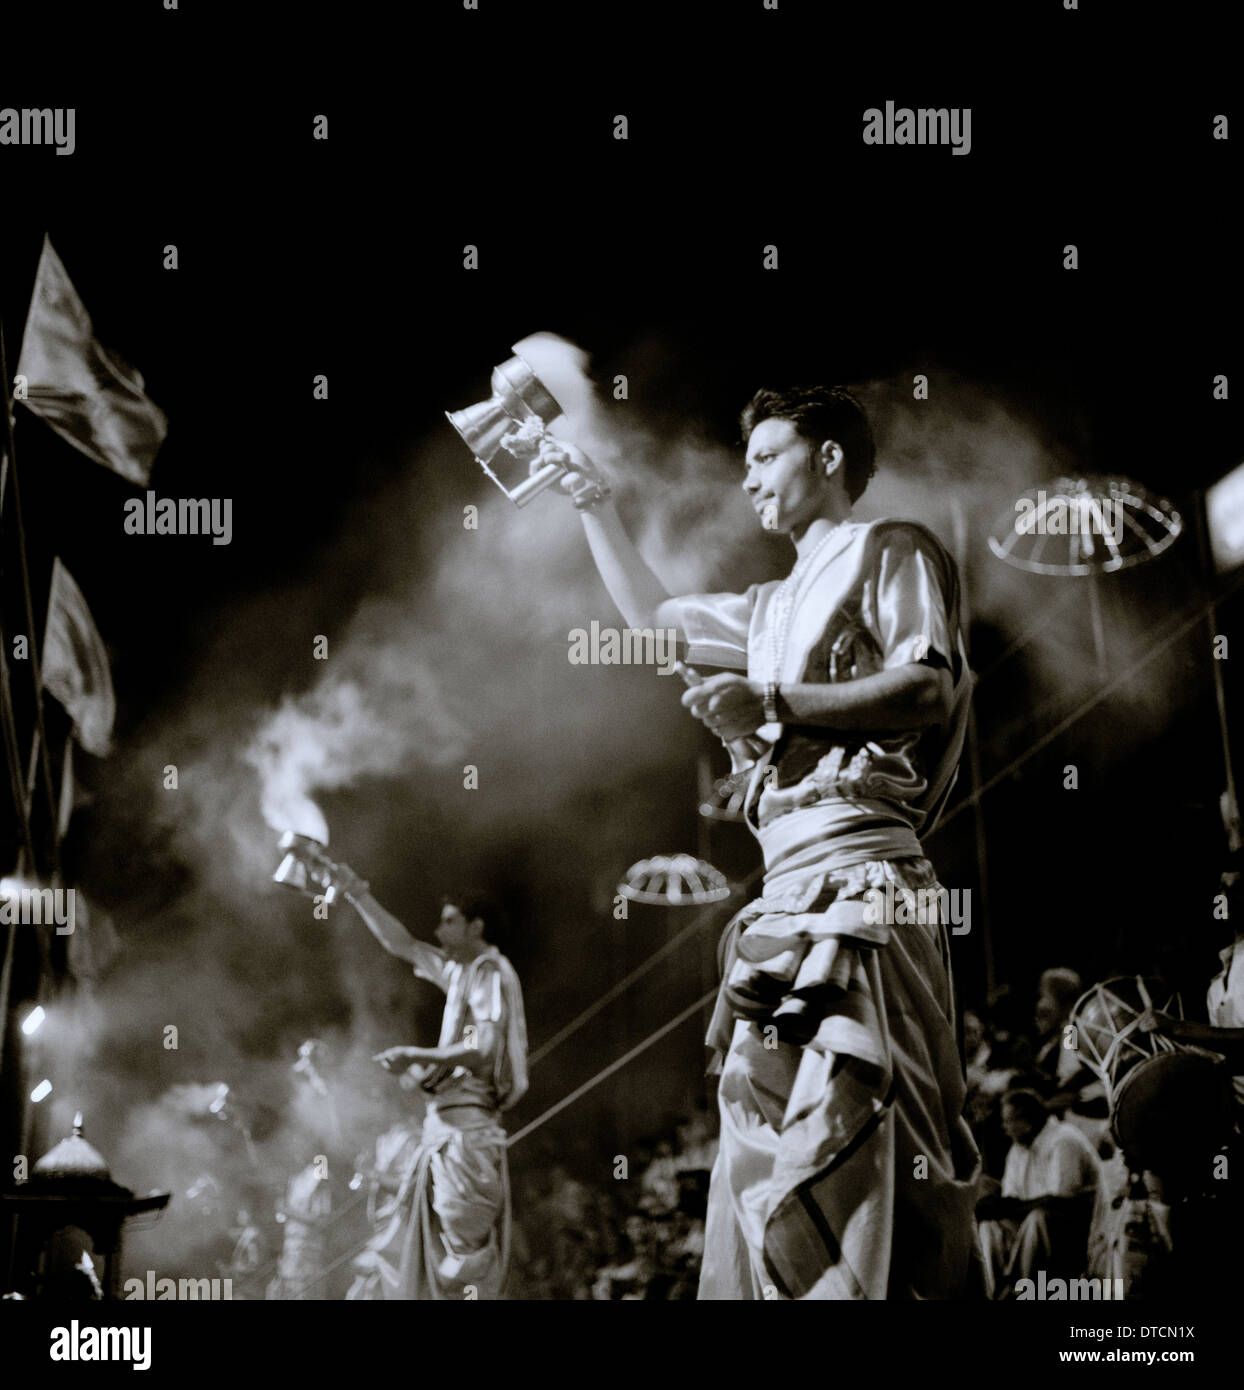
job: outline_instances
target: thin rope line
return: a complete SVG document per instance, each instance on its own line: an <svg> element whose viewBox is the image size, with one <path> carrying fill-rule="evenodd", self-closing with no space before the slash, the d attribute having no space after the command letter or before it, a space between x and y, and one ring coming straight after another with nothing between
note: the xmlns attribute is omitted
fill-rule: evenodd
<svg viewBox="0 0 1244 1390"><path fill-rule="evenodd" d="M1181 623L1177 618L1178 627L1165 635L1120 674L1101 688L1004 768L989 779L976 791L959 803L941 819L930 835L939 833L962 811L977 803L984 795L1070 727L1158 656L1201 622L1212 605L1201 605ZM1225 590L1220 600L1229 597L1244 584L1244 575Z"/></svg>
<svg viewBox="0 0 1244 1390"><path fill-rule="evenodd" d="M507 1140L507 1147L511 1147L548 1120L627 1064L650 1046L703 1008L705 1004L716 997L718 990L714 987L674 1018L663 1025L640 1043L554 1105Z"/></svg>
<svg viewBox="0 0 1244 1390"><path fill-rule="evenodd" d="M235 1281L242 1286L257 1284L261 1281L267 1282L276 1272L279 1266L281 1257L279 1253L274 1259L257 1269L238 1276ZM324 1227L325 1231L332 1228L341 1219L365 1200L366 1194L362 1192L355 1192L347 1203L331 1216Z"/></svg>
<svg viewBox="0 0 1244 1390"><path fill-rule="evenodd" d="M373 1240L374 1231L358 1246L348 1250L336 1258L317 1275L311 1280L295 1289L293 1293L286 1299L271 1301L296 1301L307 1291L323 1281L331 1273L347 1260L352 1260Z"/></svg>
<svg viewBox="0 0 1244 1390"><path fill-rule="evenodd" d="M1042 613L1042 615L1021 632L990 665L980 672L975 673L977 686L994 673L1016 652L1029 644L1036 635L1056 618L1060 617L1071 607L1073 602L1078 596L1070 591L1056 604Z"/></svg>
<svg viewBox="0 0 1244 1390"><path fill-rule="evenodd" d="M717 903L703 912L631 972L620 980L531 1054L528 1060L529 1069L615 999L690 936L701 929L714 916ZM740 890L748 888L763 871L763 866L759 866L738 885Z"/></svg>

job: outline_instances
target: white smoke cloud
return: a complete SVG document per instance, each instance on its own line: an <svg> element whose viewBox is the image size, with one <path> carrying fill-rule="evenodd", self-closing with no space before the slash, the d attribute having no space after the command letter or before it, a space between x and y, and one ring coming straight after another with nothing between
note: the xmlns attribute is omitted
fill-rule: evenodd
<svg viewBox="0 0 1244 1390"><path fill-rule="evenodd" d="M306 1119L279 1083L301 1037L338 1017L337 1048L362 1066L379 1044L418 1040L414 1018L400 1018L384 995L397 971L345 907L331 924L312 922L309 902L270 886L278 830L294 828L327 842L330 826L363 876L409 897L389 903L396 913L509 857L544 897L536 951L568 951L593 935L579 905L636 859L689 846L656 842L653 827L691 826L669 810L696 795L687 769L699 730L679 706L680 685L652 672L569 666L568 633L597 619L621 624L595 572L576 512L555 489L519 510L481 477L460 441L447 435L413 453L408 476L349 517L337 548L318 559L320 575L355 574L366 591L346 618L327 619L328 661L283 636L283 619L316 589L316 581L237 609L209 647L179 709L126 748L124 785L112 792L113 815L168 833L147 838L195 875L180 897L136 924L118 911L118 927L130 939L124 973L108 977L94 1034L76 1039L124 1136L115 1153L122 1180L186 1190L201 1170L215 1173L234 1207L252 1174L236 1155L222 1159L224 1129L181 1136L193 1090L167 1094L169 1057L158 1049L159 1025L180 1024L189 1077L225 1077L240 1095L257 1090L282 1105L290 1133L303 1133ZM611 477L622 513L652 566L673 592L728 588L783 574L790 546L762 531L741 493L740 454L709 439L692 411L677 432L654 422L636 378L625 406L600 399L578 346L544 333L517 345L567 411L552 431L583 447ZM970 382L952 381L930 402L912 401L909 375L861 388L879 439L881 468L858 511L923 519L960 554L974 611L1013 636L1061 589L1058 581L1020 574L988 555L987 531L1021 491L1072 466L1026 418ZM1032 650L1053 697L1078 688L1092 657L1081 630L1062 623ZM590 982L528 980L531 1017L564 1018L592 997ZM347 1133L379 1129L381 1108L362 1103L343 1120ZM171 760L183 773L176 795L150 792ZM464 793L459 769L467 761L480 768L480 791ZM478 529L463 526L463 504L478 505Z"/></svg>
<svg viewBox="0 0 1244 1390"><path fill-rule="evenodd" d="M430 663L420 655L417 624L402 605L382 598L365 605L345 635L342 653L325 662L322 677L312 689L300 695L287 695L264 720L243 756L259 775L261 811L267 824L277 830L293 829L327 844L330 828L310 794L349 788L366 776L398 777L417 764L439 765L460 758L468 731L449 709L439 681Z"/></svg>

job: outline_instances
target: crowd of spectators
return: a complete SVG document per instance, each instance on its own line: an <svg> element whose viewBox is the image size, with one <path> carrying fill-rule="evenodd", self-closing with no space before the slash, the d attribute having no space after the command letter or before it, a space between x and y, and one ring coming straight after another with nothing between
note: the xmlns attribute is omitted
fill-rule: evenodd
<svg viewBox="0 0 1244 1390"><path fill-rule="evenodd" d="M709 1177L718 1145L708 1110L698 1110L668 1131L636 1146L607 1180L588 1183L574 1176L563 1161L516 1180L513 1261L508 1295L513 1298L590 1300L695 1299L704 1239L704 1222Z"/></svg>
<svg viewBox="0 0 1244 1390"><path fill-rule="evenodd" d="M1002 990L986 1008L963 1015L967 1117L981 1151L983 1172L977 1209L987 1297L1005 1300L1026 1296L1022 1280L1115 1280L1110 1297L1136 1297L1160 1287L1153 1275L1171 1253L1170 1194L1151 1171L1136 1173L1111 1136L1105 1085L1080 1046L1073 1010L1086 985L1072 969L1057 966L1041 973L1034 1001ZM542 1168L517 1181L511 1297L584 1300L695 1299L703 1248L708 1180L716 1154L715 1125L707 1108L634 1150L621 1172L585 1183L562 1162Z"/></svg>
<svg viewBox="0 0 1244 1390"><path fill-rule="evenodd" d="M1202 1069L1194 1080L1206 1090L1182 1099L1186 1114L1180 1128L1156 1146L1120 1152L1112 1132L1105 1084L1085 1045L1083 1018L1073 1011L1086 988L1075 971L1056 967L1041 974L1030 1028L1015 1025L1006 997L989 1017L966 1013L964 1028L968 1118L981 1149L984 1174L977 1208L988 1296L1002 1300L1035 1296L1022 1281L1089 1280L1110 1281L1110 1291L1097 1296L1133 1298L1159 1296L1177 1289L1188 1274L1213 1268L1214 1230L1238 1214L1225 1185L1207 1179L1214 1152L1231 1145L1231 1115L1221 1116L1215 1097L1226 1082ZM1186 1038L1226 1057L1230 1071L1233 1031L1175 1022L1152 1009L1141 1015L1123 1010L1118 1015L1133 1037L1122 1066L1157 1052L1148 1039L1155 1030ZM1180 1099L1168 1092L1145 1101L1160 1116ZM1131 982L1125 979L1114 984L1126 997ZM1096 1041L1110 1040L1108 1028Z"/></svg>
<svg viewBox="0 0 1244 1390"><path fill-rule="evenodd" d="M1003 992L986 1011L964 1013L967 1116L982 1152L984 1176L979 1210L988 1295L1013 1298L1015 1282L1032 1268L1077 1278L1087 1266L1090 1223L1099 1168L1112 1154L1101 1082L1083 1068L1076 1050L1064 1046L1064 1029L1083 986L1076 972L1058 967L1042 974L1034 1007ZM702 1254L708 1181L716 1154L715 1120L706 1109L636 1147L621 1173L588 1182L560 1160L516 1178L510 1298L599 1300L695 1298Z"/></svg>
<svg viewBox="0 0 1244 1390"><path fill-rule="evenodd" d="M1085 1278L1090 1266L1089 1243L1102 1164L1113 1158L1104 1088L1084 1062L1070 1014L1085 987L1075 971L1058 966L1042 973L1031 1015L1007 994L1000 995L984 1015L968 1010L964 1018L964 1049L967 1084L966 1114L982 1154L983 1179L977 1208L988 1297L1012 1299L1022 1279Z"/></svg>

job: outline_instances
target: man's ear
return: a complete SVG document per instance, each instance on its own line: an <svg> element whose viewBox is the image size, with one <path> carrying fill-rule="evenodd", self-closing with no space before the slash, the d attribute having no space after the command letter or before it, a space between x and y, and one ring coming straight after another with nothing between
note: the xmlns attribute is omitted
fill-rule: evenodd
<svg viewBox="0 0 1244 1390"><path fill-rule="evenodd" d="M822 469L828 476L836 472L841 468L845 455L841 445L833 440L825 440L820 447L819 456Z"/></svg>
<svg viewBox="0 0 1244 1390"><path fill-rule="evenodd" d="M468 928L472 936L477 939L483 939L485 932L485 923L483 918L477 917L468 922Z"/></svg>

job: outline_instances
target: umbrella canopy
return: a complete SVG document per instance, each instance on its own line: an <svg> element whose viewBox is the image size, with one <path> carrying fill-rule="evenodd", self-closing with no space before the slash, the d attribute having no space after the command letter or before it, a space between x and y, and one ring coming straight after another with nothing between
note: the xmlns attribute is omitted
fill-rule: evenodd
<svg viewBox="0 0 1244 1390"><path fill-rule="evenodd" d="M1176 540L1184 527L1179 513L1164 499L1154 497L1140 484L1122 477L1091 475L1077 478L1064 477L1028 490L1017 499L1013 510L1000 517L988 542L994 555L1013 566L1033 573L1080 576L1114 572L1156 558Z"/></svg>
<svg viewBox="0 0 1244 1390"><path fill-rule="evenodd" d="M721 901L729 896L730 888L724 875L705 860L696 858L689 854L677 854L672 856L658 856L633 864L616 890L620 895L636 902L661 906L701 905Z"/></svg>

